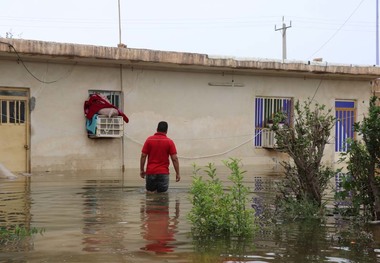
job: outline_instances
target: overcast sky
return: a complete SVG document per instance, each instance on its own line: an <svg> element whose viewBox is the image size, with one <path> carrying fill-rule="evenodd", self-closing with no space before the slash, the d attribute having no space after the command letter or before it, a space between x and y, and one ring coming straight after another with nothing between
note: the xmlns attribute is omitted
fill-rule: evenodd
<svg viewBox="0 0 380 263"><path fill-rule="evenodd" d="M256 59L282 59L282 31L275 31L275 27L282 28L282 16L286 25L291 27L287 29L287 59L292 60L305 61L320 58L329 63L372 65L376 64L376 0L190 0L120 0L121 9L121 41L129 47L170 51L201 53L213 56ZM119 42L119 29L118 0L0 0L0 36L5 37L7 32L11 32L15 38L107 46L116 46Z"/></svg>

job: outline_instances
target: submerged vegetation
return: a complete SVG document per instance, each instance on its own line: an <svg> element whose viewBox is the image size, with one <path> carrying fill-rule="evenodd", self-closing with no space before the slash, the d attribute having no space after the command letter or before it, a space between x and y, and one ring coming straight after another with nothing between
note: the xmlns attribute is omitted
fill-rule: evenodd
<svg viewBox="0 0 380 263"><path fill-rule="evenodd" d="M314 104L310 101L295 104L294 124L280 128L278 124L286 118L285 114L277 114L272 128L275 132L278 149L289 156L289 160L281 163L284 169L284 175L275 188L275 206L273 202L260 204L260 215L254 216L255 209L247 209L249 189L243 185L243 173L240 161L234 158L224 162L232 174L228 177L233 185L227 189L217 177L215 165L209 164L204 171L207 178L200 176L202 169L194 166L193 182L190 189L192 209L187 217L192 224L192 233L199 249L198 257L211 256L201 250L215 251L215 258L219 259L223 254L234 260L251 249L248 236L259 237L263 234L263 239L272 238L285 248L302 246L309 249L305 256L305 260L309 260L311 255L317 258L332 247L343 247L355 258L361 258L361 262L372 262L377 257L376 246L370 225L362 223L372 220L380 220L380 158L380 106L375 106L379 98L372 97L370 103L369 112L362 122L353 124L359 138L347 141L347 152L342 155L342 160L346 161L348 172L340 185L342 189L336 195L335 204L344 204L344 210L327 211L325 195L328 191L330 180L343 170L335 170L330 166L326 166L322 161L325 149L336 121L330 110L326 110L324 105ZM242 250L229 253L229 249L237 245ZM319 247L314 241L324 240ZM296 234L296 238L288 238ZM256 202L254 197L251 201Z"/></svg>
<svg viewBox="0 0 380 263"><path fill-rule="evenodd" d="M362 140L355 139L348 141L348 147L347 152L343 153L340 161L346 161L348 172L342 181L341 187L344 189L336 194L338 199L348 200L347 207L344 211L347 215L361 216L364 221L375 220L380 220L380 180L379 176L380 168L380 107L377 103L380 99L374 95L370 100L368 116L364 117L362 122L355 123L354 128L358 135L362 137Z"/></svg>
<svg viewBox="0 0 380 263"><path fill-rule="evenodd" d="M294 125L281 128L277 124L287 116L282 113L277 113L274 122L273 130L274 130L279 150L285 153L290 157L290 161L285 161L280 164L284 167L284 179L279 183L278 188L279 195L276 203L278 211L286 217L295 218L314 218L320 216L324 207L322 199L324 193L327 188L329 180L337 173L330 167L322 164L323 154L336 118L331 115L331 110L325 110L325 106L317 103L312 106L312 101L306 101L302 106L298 100L295 105L295 110Z"/></svg>
<svg viewBox="0 0 380 263"><path fill-rule="evenodd" d="M6 226L0 227L0 245L4 245L8 243L13 241L22 239L26 237L29 237L35 234L42 234L46 230L42 228L41 229L33 227L34 228L30 228L20 225L16 225L14 226Z"/></svg>
<svg viewBox="0 0 380 263"><path fill-rule="evenodd" d="M251 236L254 232L255 227L254 216L254 210L247 205L249 190L243 183L244 175L245 171L242 171L240 161L236 159L231 159L228 161L224 161L225 166L228 167L231 173L228 179L232 182L232 186L228 187L229 191L225 191L223 184L217 177L216 170L214 164L209 163L204 171L209 179L205 179L199 174L202 169L194 165L193 177L193 181L190 188L192 208L188 216L188 218L192 224L192 232L194 236L206 237L238 237Z"/></svg>

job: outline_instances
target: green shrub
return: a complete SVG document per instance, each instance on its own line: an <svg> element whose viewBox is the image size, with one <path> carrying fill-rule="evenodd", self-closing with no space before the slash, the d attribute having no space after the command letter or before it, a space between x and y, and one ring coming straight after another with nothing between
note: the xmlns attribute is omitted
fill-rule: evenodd
<svg viewBox="0 0 380 263"><path fill-rule="evenodd" d="M23 226L19 225L14 225L16 226L0 227L0 244L5 241L24 237L31 236L35 234L41 234L45 231L44 229L32 228L27 228Z"/></svg>
<svg viewBox="0 0 380 263"><path fill-rule="evenodd" d="M245 171L241 171L240 161L236 159L231 159L228 161L224 161L225 166L228 167L231 173L228 178L233 184L225 192L222 182L217 178L215 165L210 163L206 167L204 171L209 178L205 180L199 173L201 169L194 165L193 180L190 190L191 195L190 199L193 206L187 218L192 222L192 233L196 236L239 236L239 237L252 235L255 229L254 216L254 210L251 208L247 209L247 205L249 190L243 183L244 175Z"/></svg>
<svg viewBox="0 0 380 263"><path fill-rule="evenodd" d="M323 219L325 215L325 205L320 206L313 200L305 198L296 199L291 197L282 197L278 196L276 199L276 208L275 215L277 219L288 221L293 221L299 219Z"/></svg>
<svg viewBox="0 0 380 263"><path fill-rule="evenodd" d="M325 147L329 142L331 131L335 123L335 117L331 114L331 110L325 110L326 106L315 103L313 106L313 100L308 100L302 104L297 100L294 106L294 124L281 129L275 128L275 136L279 151L286 153L290 157L287 161L280 162L284 169L285 178L283 180L283 187L279 190L284 199L291 201L309 201L322 207L323 202L322 200L330 180L336 173L331 167L323 165L322 160L324 153ZM276 116L274 124L286 117L281 111Z"/></svg>
<svg viewBox="0 0 380 263"><path fill-rule="evenodd" d="M358 133L360 140L356 139L349 139L347 142L349 146L346 152L341 154L341 162L347 162L348 175L343 180L341 187L344 189L335 196L339 200L345 200L347 197L350 205L344 212L348 215L361 216L364 221L380 220L380 185L378 165L380 164L380 106L377 104L380 100L377 96L372 96L370 100L369 111L363 118L363 120L354 124L354 131Z"/></svg>

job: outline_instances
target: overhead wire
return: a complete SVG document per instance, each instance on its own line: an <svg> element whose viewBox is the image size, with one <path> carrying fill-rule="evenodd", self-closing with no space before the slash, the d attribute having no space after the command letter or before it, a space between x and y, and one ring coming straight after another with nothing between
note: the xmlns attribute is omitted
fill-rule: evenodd
<svg viewBox="0 0 380 263"><path fill-rule="evenodd" d="M188 160L195 159L201 159L214 157L224 155L237 149L253 140L263 132L261 131L260 131L252 137L245 141L244 141L236 146L221 152L212 154L195 156L184 156L178 155L179 158L184 159L190 159ZM125 131L124 134L128 139L137 144L142 146L143 144L143 143L127 135Z"/></svg>
<svg viewBox="0 0 380 263"><path fill-rule="evenodd" d="M312 55L310 55L308 59L309 59L319 52L321 50L336 36L347 23L360 7L363 3L366 0L361 0L361 1L349 16L341 26L331 35L329 39L316 50Z"/></svg>
<svg viewBox="0 0 380 263"><path fill-rule="evenodd" d="M200 27L218 27L222 28L226 27L261 27L266 26L271 27L277 22L278 16L262 16L258 17L239 17L193 18L139 18L121 19L123 25L129 25L126 27L131 29L152 28L176 28L191 27L195 28ZM45 18L0 16L0 18L3 22L1 26L11 26L47 28L70 28L103 29L114 28L117 23L117 19L106 19L102 18L92 19L70 19L70 20L63 18ZM308 28L316 28L321 26L319 24L337 26L343 27L342 26L339 20L293 16L287 16L299 21L298 26L299 27L305 26L304 24L310 24L314 26L306 26ZM356 21L355 24L351 24L350 26L364 26L373 27L373 23L365 21ZM7 21L11 21L9 25L7 25ZM343 23L347 26L347 22Z"/></svg>
<svg viewBox="0 0 380 263"><path fill-rule="evenodd" d="M55 80L49 81L45 81L39 78L34 74L31 71L26 65L16 49L12 44L6 42L0 41L0 44L2 44L6 45L15 52L16 55L18 59L21 63L27 72L36 80L42 83L46 84L50 84L55 83L65 78L71 73L73 68L77 63L74 63L73 67L68 72L66 75L59 78Z"/></svg>
<svg viewBox="0 0 380 263"><path fill-rule="evenodd" d="M352 12L344 22L324 44L316 51L309 57L309 59L312 57L326 46L342 29L356 12L358 10L365 0L361 0L361 1ZM323 81L323 76L322 76L318 84L311 100L310 101L310 102L313 101L316 95L320 88ZM327 68L327 62L325 65L325 71ZM335 136L333 136L333 139L335 139ZM332 108L331 106L330 111ZM336 124L335 122L334 127Z"/></svg>

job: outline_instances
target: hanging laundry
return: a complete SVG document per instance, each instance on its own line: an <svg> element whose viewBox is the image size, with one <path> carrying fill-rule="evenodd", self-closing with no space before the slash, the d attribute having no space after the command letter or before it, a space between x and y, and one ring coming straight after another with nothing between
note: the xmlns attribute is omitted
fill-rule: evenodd
<svg viewBox="0 0 380 263"><path fill-rule="evenodd" d="M118 116L122 116L124 121L124 122L128 123L129 121L128 117L120 110L109 102L106 97L99 95L101 94L92 94L89 98L89 99L84 102L84 113L87 119L91 120L94 115L95 114L99 113L100 110L105 109L113 109L117 111ZM107 115L112 114L113 116L113 113L109 113L111 112L109 110Z"/></svg>
<svg viewBox="0 0 380 263"><path fill-rule="evenodd" d="M96 134L97 122L98 114L94 114L92 118L89 120L90 119L86 119L86 129L88 133L88 134L92 135Z"/></svg>

